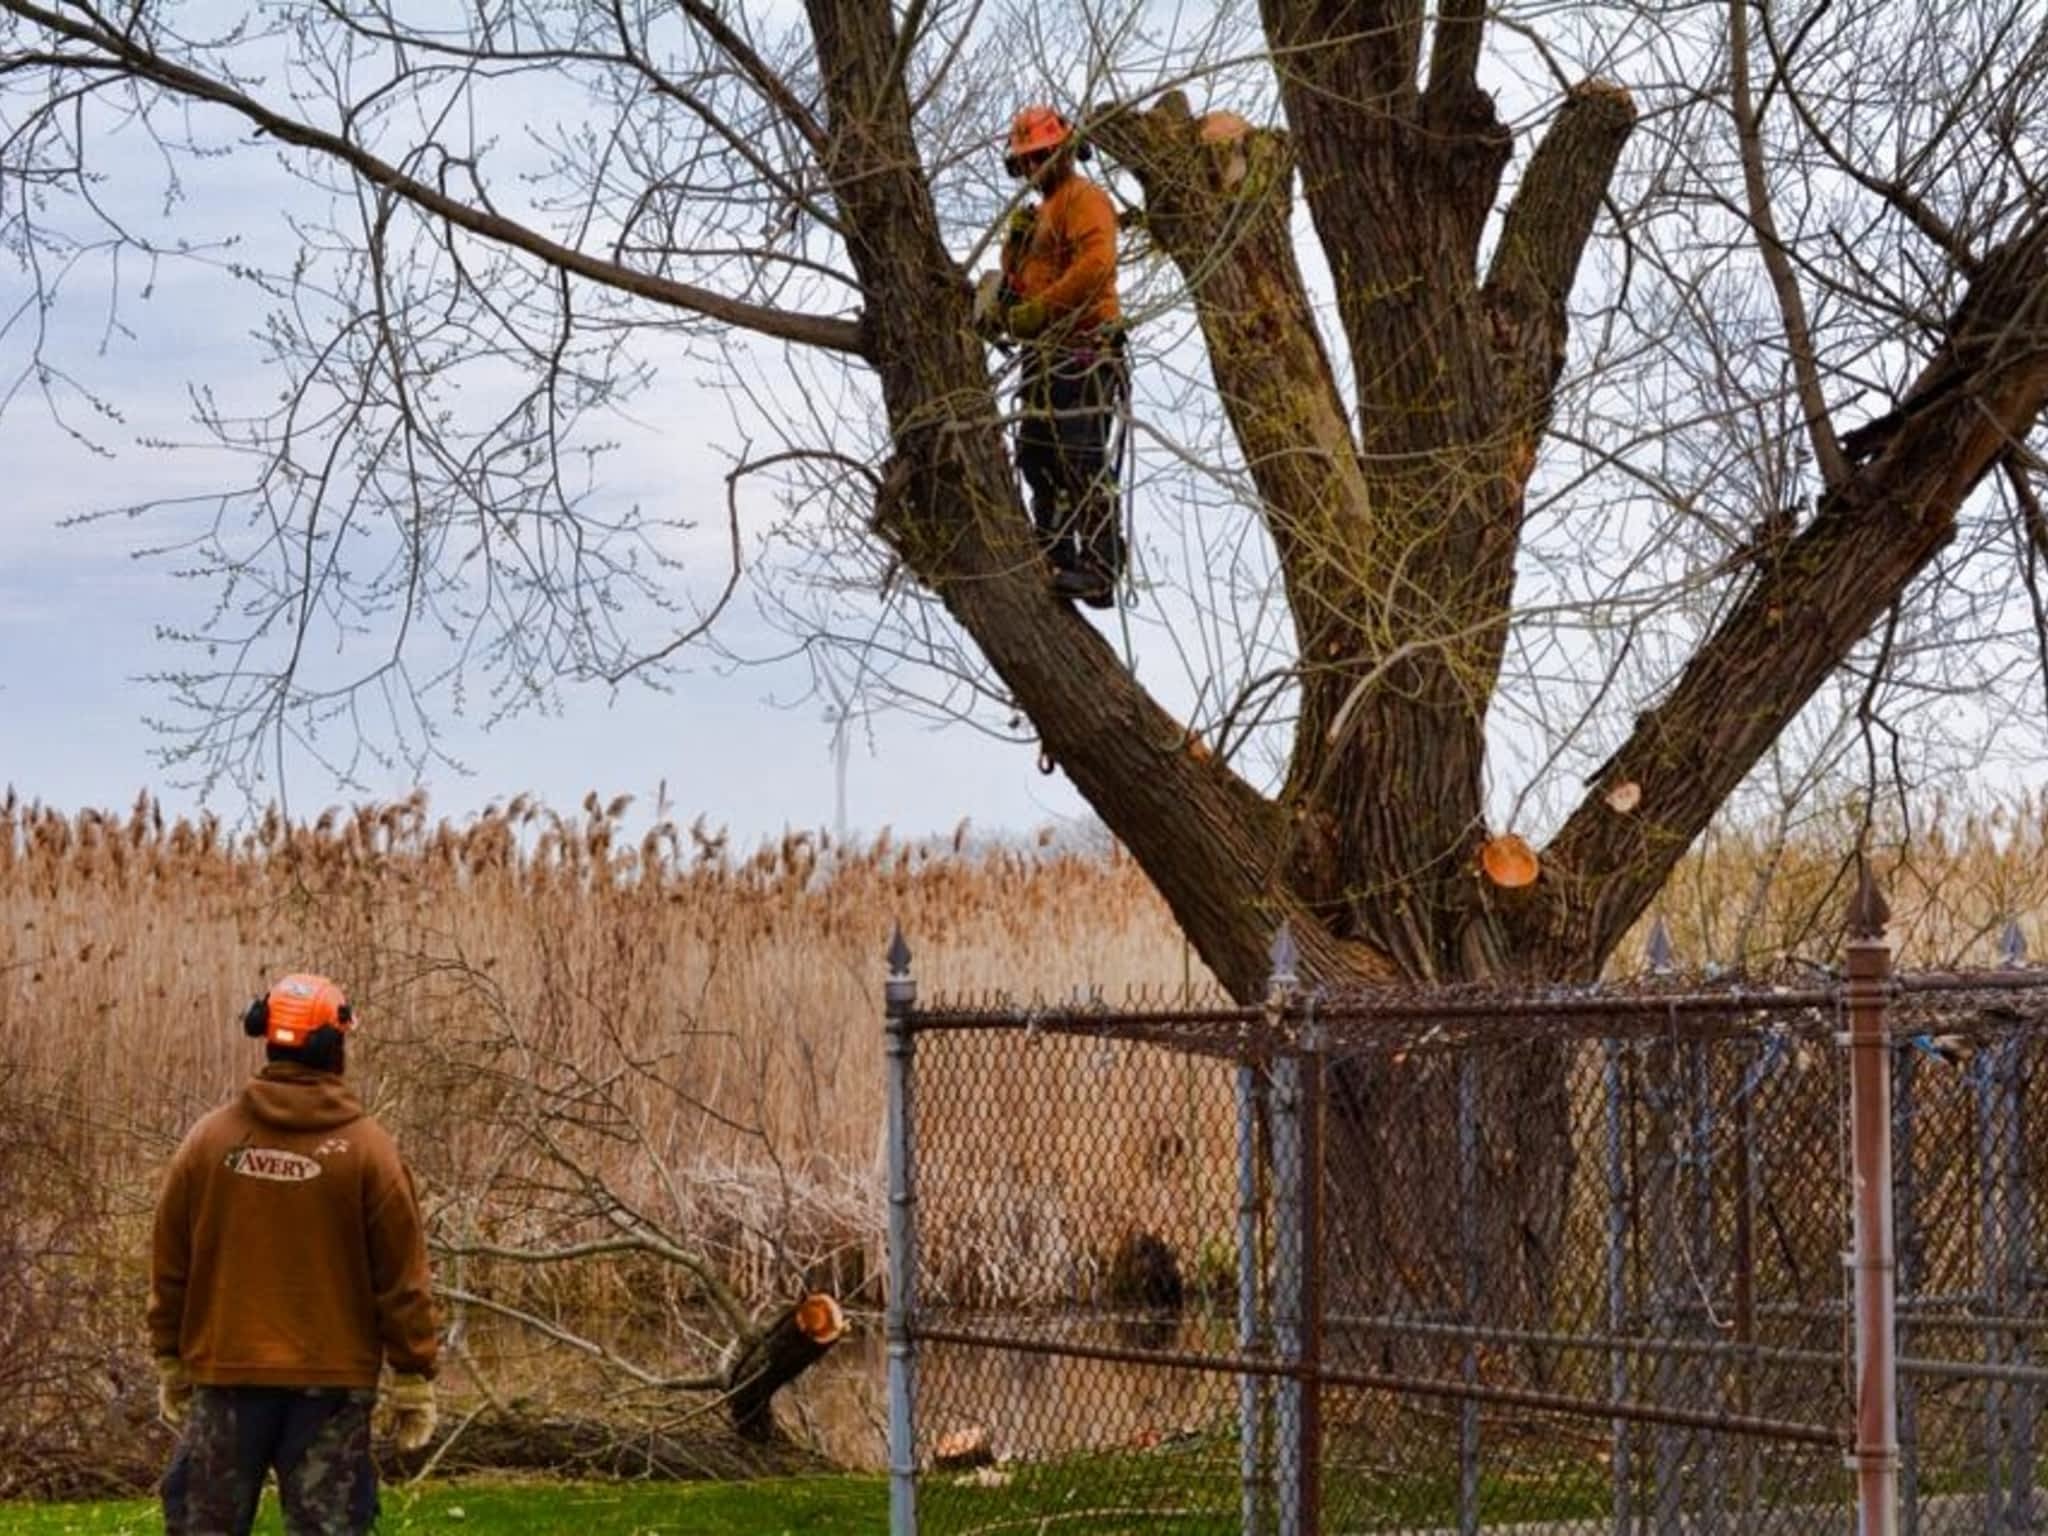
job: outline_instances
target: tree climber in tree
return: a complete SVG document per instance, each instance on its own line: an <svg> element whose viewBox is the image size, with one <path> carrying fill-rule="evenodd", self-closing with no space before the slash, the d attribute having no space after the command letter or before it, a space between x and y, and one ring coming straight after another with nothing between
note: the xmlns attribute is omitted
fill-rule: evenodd
<svg viewBox="0 0 2048 1536"><path fill-rule="evenodd" d="M1110 607L1125 561L1116 467L1109 459L1118 396L1125 387L1124 341L1116 289L1116 214L1107 193L1075 168L1092 153L1057 110L1029 105L1013 121L1005 164L1011 175L1028 180L1042 197L1013 214L995 283L987 283L982 311L984 329L1024 343L1016 461L1030 491L1036 533L1052 567L1054 592L1099 608Z"/></svg>

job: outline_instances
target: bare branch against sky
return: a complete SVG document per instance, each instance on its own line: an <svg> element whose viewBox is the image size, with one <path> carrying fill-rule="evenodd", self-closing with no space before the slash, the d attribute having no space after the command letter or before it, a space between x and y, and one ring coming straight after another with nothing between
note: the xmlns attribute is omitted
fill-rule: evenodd
<svg viewBox="0 0 2048 1536"><path fill-rule="evenodd" d="M212 377L195 357L189 413L211 472L117 507L205 599L171 608L162 739L185 777L261 788L310 757L347 781L390 761L430 771L452 711L508 720L585 686L690 690L680 667L780 659L811 680L834 721L946 720L1028 749L987 760L1019 778L1040 751L1143 863L1225 983L1254 987L1274 921L1295 921L1313 969L1347 977L1596 969L1697 834L1730 803L1855 789L1870 803L2026 755L2040 740L2039 583L2048 211L2040 136L2048 50L2036 12L2012 0L1670 6L1077 0L1044 7L969 0L405 7L0 1L0 239L19 274L0 322L8 438L133 452L123 398L167 381L108 378L97 349L147 346L150 286L172 280L259 349L248 377ZM1100 626L1047 594L1006 449L1015 363L974 338L968 288L1017 197L996 148L1014 104L1043 97L1083 120L1125 217L1123 282L1137 360L1127 507L1140 552L1123 607ZM1535 844L1541 876L1528 892L1490 886L1480 853L1507 833ZM646 479L650 439L689 464L687 495Z"/></svg>

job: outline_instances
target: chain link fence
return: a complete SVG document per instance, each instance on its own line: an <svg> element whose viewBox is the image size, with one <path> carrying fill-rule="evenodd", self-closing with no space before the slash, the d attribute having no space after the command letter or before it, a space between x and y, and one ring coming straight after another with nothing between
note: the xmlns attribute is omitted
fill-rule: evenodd
<svg viewBox="0 0 2048 1536"><path fill-rule="evenodd" d="M1911 1536L2048 1530L2033 1452L2048 1373L2040 1298L2048 1109L2036 1100L2048 977L2017 965L1979 975L1888 975L1882 946L1862 945L1862 972L1783 986L1688 984L1666 975L1628 986L1323 994L1297 984L1283 938L1268 1005L1014 1007L1001 998L919 1004L901 942L891 956L891 1512L896 1532L1470 1533L1688 1536L1901 1529ZM1856 1202L1887 1154L1892 1201Z"/></svg>

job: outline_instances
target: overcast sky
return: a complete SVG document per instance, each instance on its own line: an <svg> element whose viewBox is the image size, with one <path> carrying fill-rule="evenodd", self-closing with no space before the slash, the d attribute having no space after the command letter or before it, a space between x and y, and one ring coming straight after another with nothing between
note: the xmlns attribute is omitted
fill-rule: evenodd
<svg viewBox="0 0 2048 1536"><path fill-rule="evenodd" d="M174 577L166 560L133 558L144 530L126 521L60 530L57 521L81 509L120 501L134 478L164 474L160 457L134 447L97 461L33 411L20 411L6 422L8 492L0 506L0 737L7 744L2 778L24 795L67 807L126 803L147 786L184 805L194 797L172 790L151 751L162 743L147 721L165 710L166 691L141 677L172 658L155 631L192 615L200 593ZM590 790L651 798L663 780L676 811L728 826L745 841L789 827L830 827L835 812L831 733L817 701L786 707L805 692L809 674L797 663L730 671L696 670L676 678L672 695L571 687L559 716L529 715L489 730L451 718L445 746L471 770L431 769L424 781L436 808L457 815L526 789L566 808ZM848 818L854 829L949 830L965 816L984 831L1023 830L1083 812L1062 778L1040 777L1028 749L1002 745L966 728L939 731L901 714L878 717L851 744L847 777ZM148 348L147 376L126 394L138 411L177 415L184 383L205 361L181 347ZM303 764L286 785L296 812L356 796ZM375 789L398 795L414 783L409 773L374 774ZM214 799L224 813L242 810L233 790Z"/></svg>
<svg viewBox="0 0 2048 1536"><path fill-rule="evenodd" d="M28 288L19 269L0 264L0 433L6 476L0 504L0 780L26 796L68 808L123 804L148 787L181 809L194 800L153 757L172 692L145 675L194 660L162 633L202 626L218 585L178 579L178 554L145 555L204 511L59 525L83 512L231 486L248 471L218 450L153 446L200 441L189 391L211 390L229 415L275 408L284 375L263 361L264 299L198 262L165 263L149 289L132 259L119 273L119 325L108 325L109 270L85 262L49 321L46 354L69 370L73 384L50 409L28 367L33 326L20 320ZM744 844L795 827L831 827L835 813L832 731L802 660L732 668L706 659L666 680L669 691L567 684L551 708L484 730L482 686L471 687L469 715L436 699L442 751L464 767L430 765L422 780L436 810L456 817L524 791L566 808L593 791L651 802L660 787L673 814L728 827ZM1531 686L1495 702L1491 797L1502 822L1539 836L1583 791L1579 780L1612 742L1587 731L1578 761L1548 755L1551 727L1607 694L1601 662L1615 647L1603 583L1661 547L1631 501L1576 493L1539 519L1552 564L1523 560L1523 597L1555 610L1524 661ZM1165 591L1149 591L1116 637L1165 706L1191 717L1266 669L1258 647L1285 638L1256 526L1225 485L1192 473L1170 483L1185 454L1141 433L1134 500L1141 546L1166 545L1192 593L1226 592L1192 623ZM1064 779L1037 773L1034 748L899 712L863 720L846 755L847 821L856 832L945 833L967 818L983 833L1021 832L1086 816ZM662 547L689 567L673 590L704 602L724 575L723 476L738 435L730 394L661 333L647 333L659 381L615 427L619 446L600 471L604 512L638 504L649 520L695 519ZM163 160L141 136L102 143L95 197L145 225L159 242L238 240L233 259L280 271L298 249L288 219L322 216L323 196L281 171L275 145L249 141L219 113L199 113L201 139L239 138L234 154L180 162L182 203L163 208ZM1148 320L1138 349L1140 420L1179 426L1175 391L1205 392L1208 374L1182 313ZM490 149L499 204L551 227L553 218L519 206L524 131L578 118L579 104L522 78L510 87L521 121ZM407 794L416 781L404 766L358 765L362 788L344 786L300 756L283 783L295 816L340 801ZM1979 701L1963 691L1932 689L1912 725L1917 737L1951 729L1964 744L1947 757L1966 763L1983 728ZM717 631L727 652L759 658L790 650L790 633L764 622L744 589ZM1672 658L1631 661L1654 683L1696 639L1696 618L1675 608L1659 617ZM747 484L741 509L750 546L779 515L773 487ZM2005 730L2012 756L2002 776L2038 780L2038 736ZM1838 722L1851 677L1817 701L1812 714ZM1312 239L1301 246L1312 294L1329 288ZM309 658L307 668L368 665L359 653ZM228 787L212 803L230 817L249 809ZM998 132L1009 103L994 102L987 129ZM1129 262L1127 288L1144 280L1147 263ZM824 397L857 419L861 401ZM1616 726L1636 706L1614 696ZM1647 656L1656 628L1628 646ZM1551 795L1520 801L1527 782Z"/></svg>
<svg viewBox="0 0 2048 1536"><path fill-rule="evenodd" d="M265 367L252 332L262 322L246 289L196 265L166 264L145 300L132 263L122 272L122 328L107 330L105 273L86 271L51 317L48 353L79 383L103 392L119 417L96 415L71 398L60 414L22 377L29 358L29 326L0 335L0 396L17 389L0 418L5 495L0 495L0 781L51 805L123 805L145 786L186 807L197 798L170 783L175 776L154 759L165 738L150 726L169 706L169 689L145 679L154 670L191 661L159 636L163 627L197 626L216 589L177 577L178 557L142 553L167 535L162 518L114 519L73 527L59 525L76 514L234 482L237 466L216 451L163 452L153 441L196 442L189 390L198 386L251 404L274 398L282 376ZM836 811L830 726L800 661L738 668L707 663L670 679L671 692L570 685L557 713L526 715L486 731L480 722L439 709L445 752L468 768L432 767L421 778L437 811L459 816L524 790L572 806L588 792L634 794L644 806L664 783L672 811L686 818L701 815L748 843L790 827L831 827ZM966 728L939 729L905 714L870 719L854 735L847 755L847 811L851 829L865 833L951 831L963 817L985 833L1028 831L1085 814L1063 778L1040 776L1029 746L1006 745ZM639 499L650 517L702 516L719 505L732 414L687 363L665 369L661 388L635 406L641 425L621 424L619 449L603 470L606 496ZM192 238L235 236L276 266L289 265L281 212L320 206L261 146L245 147L228 162L186 164L187 201L161 232ZM286 794L295 815L363 796L302 760L287 774ZM719 630L728 648L748 656L787 650L787 635L771 633L743 595ZM117 184L140 219L159 217L140 186L124 193L119 168L149 157L117 148L108 158ZM415 776L403 767L360 771L378 797L408 793ZM0 265L0 322L28 295L18 268ZM699 526L711 558L704 564L714 581L721 573L723 528L715 515ZM215 790L211 803L231 817L248 810L233 788ZM765 498L748 509L764 525L775 509ZM70 428L81 427L99 446L87 448Z"/></svg>

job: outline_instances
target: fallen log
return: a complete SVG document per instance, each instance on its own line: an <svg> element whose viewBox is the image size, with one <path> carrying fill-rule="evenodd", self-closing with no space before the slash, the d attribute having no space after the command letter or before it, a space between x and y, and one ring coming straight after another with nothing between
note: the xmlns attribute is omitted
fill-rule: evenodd
<svg viewBox="0 0 2048 1536"><path fill-rule="evenodd" d="M434 1445L403 1453L384 1443L376 1449L382 1475L391 1480L413 1475L431 1463L437 1475L525 1472L563 1478L677 1481L725 1481L837 1471L825 1457L786 1438L765 1444L742 1440L726 1423L690 1412L669 1423L590 1419L521 1405L510 1411L446 1416ZM133 1487L148 1488L146 1476Z"/></svg>
<svg viewBox="0 0 2048 1536"><path fill-rule="evenodd" d="M757 1443L772 1440L776 1434L771 1402L775 1394L822 1358L848 1331L843 1310L832 1296L814 1292L786 1309L775 1320L740 1343L726 1372L727 1403L733 1425L739 1436Z"/></svg>

